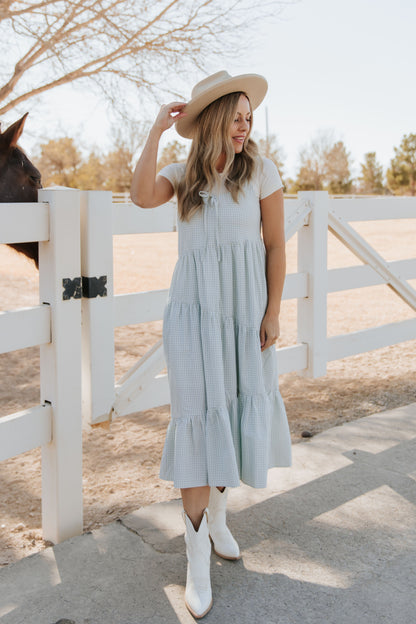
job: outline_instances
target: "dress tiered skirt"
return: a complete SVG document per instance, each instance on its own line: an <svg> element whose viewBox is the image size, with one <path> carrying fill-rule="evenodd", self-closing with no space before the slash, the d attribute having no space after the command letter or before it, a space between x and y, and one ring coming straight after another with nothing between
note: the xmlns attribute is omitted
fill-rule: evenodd
<svg viewBox="0 0 416 624"><path fill-rule="evenodd" d="M285 407L279 390L276 349L274 344L262 352L260 344L260 327L267 305L267 291L264 244L260 237L253 240L243 240L219 245L217 241L181 254L175 267L163 319L163 343L171 397L171 417L167 431L160 469L160 478L174 482L174 487L220 486L237 487L241 481L255 488L266 488L268 468L291 465L291 442Z"/></svg>

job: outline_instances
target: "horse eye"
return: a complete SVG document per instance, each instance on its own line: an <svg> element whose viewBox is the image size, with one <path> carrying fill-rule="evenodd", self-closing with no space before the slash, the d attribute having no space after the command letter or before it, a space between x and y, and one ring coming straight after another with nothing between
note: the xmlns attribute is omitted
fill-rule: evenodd
<svg viewBox="0 0 416 624"><path fill-rule="evenodd" d="M31 182L34 186L38 188L42 188L41 180L41 176L39 175L30 175L29 178Z"/></svg>

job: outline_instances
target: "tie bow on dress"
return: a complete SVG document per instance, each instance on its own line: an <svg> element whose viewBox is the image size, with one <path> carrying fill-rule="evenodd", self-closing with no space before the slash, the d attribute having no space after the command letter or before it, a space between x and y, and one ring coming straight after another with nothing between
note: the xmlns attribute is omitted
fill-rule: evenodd
<svg viewBox="0 0 416 624"><path fill-rule="evenodd" d="M201 190L198 194L202 197L204 204L203 224L207 242L213 237L216 249L216 253L218 262L221 262L221 247L219 243L219 230L218 199L216 195L211 194L206 191Z"/></svg>

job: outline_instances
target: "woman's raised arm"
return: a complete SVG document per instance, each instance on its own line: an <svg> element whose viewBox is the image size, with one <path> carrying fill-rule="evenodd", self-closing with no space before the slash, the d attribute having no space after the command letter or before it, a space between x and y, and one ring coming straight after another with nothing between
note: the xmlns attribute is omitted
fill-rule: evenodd
<svg viewBox="0 0 416 624"><path fill-rule="evenodd" d="M164 176L156 176L157 156L159 143L162 133L173 125L178 119L187 115L181 111L187 103L179 102L174 102L162 106L156 119L150 131L145 145L137 164L133 175L130 194L133 202L137 205L143 208L152 208L167 202L172 198L174 191L171 183Z"/></svg>

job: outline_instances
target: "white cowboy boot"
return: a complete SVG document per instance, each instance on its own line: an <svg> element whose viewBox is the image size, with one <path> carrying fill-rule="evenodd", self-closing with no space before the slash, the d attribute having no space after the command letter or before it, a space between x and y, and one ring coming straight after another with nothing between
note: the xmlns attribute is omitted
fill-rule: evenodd
<svg viewBox="0 0 416 624"><path fill-rule="evenodd" d="M192 522L184 510L183 515L186 529L185 534L186 552L188 561L187 568L187 574L185 594L185 603L192 615L196 618L202 618L210 609L213 604L210 577L210 566L211 544L209 536L207 520L208 510L204 509L203 517L197 532L195 529Z"/></svg>
<svg viewBox="0 0 416 624"><path fill-rule="evenodd" d="M211 487L208 507L209 511L208 520L208 525L209 533L213 543L215 553L220 556L226 559L235 560L240 558L240 552L238 544L232 535L226 524L226 509L228 488L225 488L223 492L220 492L217 487Z"/></svg>

